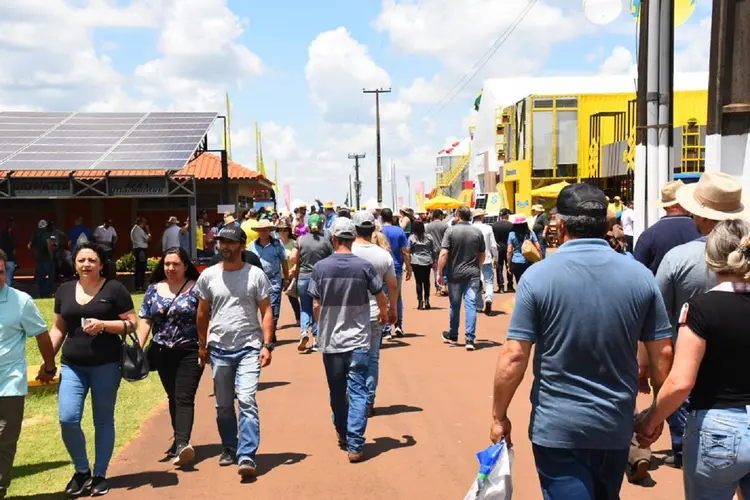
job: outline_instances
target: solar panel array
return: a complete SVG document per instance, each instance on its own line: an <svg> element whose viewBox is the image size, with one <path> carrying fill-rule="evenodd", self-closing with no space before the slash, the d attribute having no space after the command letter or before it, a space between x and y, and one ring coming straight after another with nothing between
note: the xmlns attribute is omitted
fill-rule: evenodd
<svg viewBox="0 0 750 500"><path fill-rule="evenodd" d="M0 171L52 170L68 171L89 170L179 170L185 167L217 117L217 113L180 112L123 113L5 112L0 112Z"/></svg>

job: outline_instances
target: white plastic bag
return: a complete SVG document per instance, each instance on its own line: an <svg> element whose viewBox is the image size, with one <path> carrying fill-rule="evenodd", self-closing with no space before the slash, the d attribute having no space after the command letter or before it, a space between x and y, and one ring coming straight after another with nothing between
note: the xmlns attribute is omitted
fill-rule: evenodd
<svg viewBox="0 0 750 500"><path fill-rule="evenodd" d="M479 474L463 500L512 500L512 472L513 450L507 448L503 440L499 444L493 445L476 455L480 463Z"/></svg>

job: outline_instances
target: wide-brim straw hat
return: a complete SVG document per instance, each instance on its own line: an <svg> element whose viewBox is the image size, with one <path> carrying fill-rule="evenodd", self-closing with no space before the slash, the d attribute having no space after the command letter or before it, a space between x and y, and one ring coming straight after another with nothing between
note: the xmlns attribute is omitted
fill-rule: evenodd
<svg viewBox="0 0 750 500"><path fill-rule="evenodd" d="M276 228L276 227L270 220L266 219L261 219L251 228L256 231L265 230L271 230Z"/></svg>
<svg viewBox="0 0 750 500"><path fill-rule="evenodd" d="M657 205L662 208L668 208L679 204L676 198L676 192L686 185L680 180L677 180L666 183L661 189L661 200L657 202Z"/></svg>
<svg viewBox="0 0 750 500"><path fill-rule="evenodd" d="M684 209L693 214L703 218L715 221L750 218L750 205L746 197L743 197L741 181L736 177L720 172L709 172L703 174L697 183L682 186L676 193L676 200Z"/></svg>

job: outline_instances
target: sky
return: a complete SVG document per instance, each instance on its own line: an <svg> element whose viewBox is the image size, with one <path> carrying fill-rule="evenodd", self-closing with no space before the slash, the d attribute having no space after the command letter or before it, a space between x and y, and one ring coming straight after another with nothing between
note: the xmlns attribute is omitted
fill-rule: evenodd
<svg viewBox="0 0 750 500"><path fill-rule="evenodd" d="M254 122L260 123L267 174L273 178L273 161L278 163L278 186L289 185L292 199L345 201L353 168L350 152L367 155L361 162L362 201L376 197L375 97L362 89L391 88L392 92L380 96L384 201L391 200L386 165L395 162L398 192L408 204L407 175L412 189L421 181L428 192L434 185L435 155L445 145L466 136L473 117L473 103L486 77L622 74L634 73L637 25L629 12L629 0L623 0L622 14L606 27L592 23L584 13L585 0L291 0L276 2L248 0L4 0L0 1L0 110L111 111L214 111L225 115L227 92L231 101L232 160L255 170ZM699 0L691 18L676 30L676 71L703 71L708 69L711 0ZM481 69L479 62L498 39L506 39ZM219 125L210 136L211 145L219 147ZM519 16L531 2L533 6L519 23Z"/></svg>

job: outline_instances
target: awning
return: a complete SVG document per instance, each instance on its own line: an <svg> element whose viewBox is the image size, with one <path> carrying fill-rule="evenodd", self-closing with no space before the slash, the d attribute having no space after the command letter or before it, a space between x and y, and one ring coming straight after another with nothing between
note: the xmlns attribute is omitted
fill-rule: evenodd
<svg viewBox="0 0 750 500"><path fill-rule="evenodd" d="M534 197L551 198L557 198L562 189L570 185L567 181L564 181L546 186L532 190L530 194Z"/></svg>

